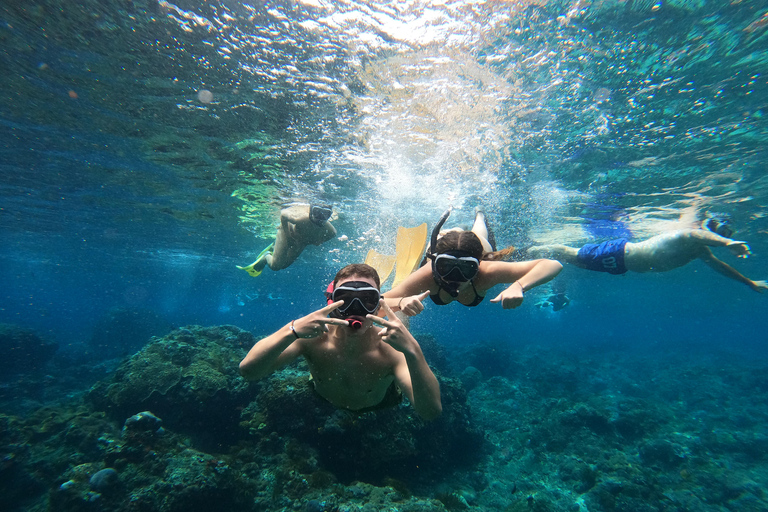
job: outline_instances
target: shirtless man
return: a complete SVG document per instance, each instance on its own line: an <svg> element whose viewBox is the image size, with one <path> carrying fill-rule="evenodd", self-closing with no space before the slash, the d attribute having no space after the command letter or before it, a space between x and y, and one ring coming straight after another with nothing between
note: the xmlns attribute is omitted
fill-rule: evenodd
<svg viewBox="0 0 768 512"><path fill-rule="evenodd" d="M606 272L613 274L622 274L628 271L641 272L665 272L685 265L696 259L700 259L718 273L744 284L761 293L768 290L768 282L751 280L726 263L714 256L710 247L725 247L738 257L747 258L751 253L748 243L727 238L732 234L725 224L712 219L706 219L700 228L679 230L655 236L642 242L632 243L624 239L611 240L600 244L587 244L579 249L563 245L532 246L528 249L527 255L531 257L547 256L585 269Z"/></svg>
<svg viewBox="0 0 768 512"><path fill-rule="evenodd" d="M259 276L267 264L274 272L286 268L292 264L309 244L320 245L336 236L336 230L329 220L334 212L330 207L317 205L299 204L281 210L281 221L275 241L260 253L256 261L245 267L237 267L242 270L246 270L251 276Z"/></svg>
<svg viewBox="0 0 768 512"><path fill-rule="evenodd" d="M439 383L427 364L418 343L381 297L379 277L374 268L364 264L353 264L345 267L335 276L328 306L293 321L254 345L239 366L241 375L250 380L260 379L302 356L308 363L315 391L323 398L338 408L361 412L396 405L405 394L420 417L430 421L442 413ZM386 318L375 316L380 307Z"/></svg>

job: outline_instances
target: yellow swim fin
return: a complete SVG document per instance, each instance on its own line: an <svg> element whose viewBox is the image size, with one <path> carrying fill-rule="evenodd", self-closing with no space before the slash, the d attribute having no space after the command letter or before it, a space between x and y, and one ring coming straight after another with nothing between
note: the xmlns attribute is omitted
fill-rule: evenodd
<svg viewBox="0 0 768 512"><path fill-rule="evenodd" d="M382 286L391 273L395 265L395 256L381 254L374 250L370 249L364 262L376 269L379 275Z"/></svg>
<svg viewBox="0 0 768 512"><path fill-rule="evenodd" d="M427 223L411 228L398 227L396 246L396 272L392 288L394 288L416 269L419 263L423 259L427 240Z"/></svg>
<svg viewBox="0 0 768 512"><path fill-rule="evenodd" d="M260 252L255 261L251 264L245 267L237 266L238 269L244 270L253 277L257 277L262 273L263 269L266 265L266 262L262 262L266 255L272 252L274 248L274 242ZM254 267L260 267L258 270Z"/></svg>

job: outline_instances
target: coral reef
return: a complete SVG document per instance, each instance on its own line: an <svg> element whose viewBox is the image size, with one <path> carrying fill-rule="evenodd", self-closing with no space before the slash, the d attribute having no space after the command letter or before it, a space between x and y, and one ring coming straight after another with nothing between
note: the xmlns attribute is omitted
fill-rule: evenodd
<svg viewBox="0 0 768 512"><path fill-rule="evenodd" d="M406 402L397 407L361 414L337 409L317 396L309 385L309 373L303 366L278 372L267 380L255 400L243 411L241 424L252 432L277 433L282 436L288 435L313 447L318 453L320 465L344 482L356 480L379 483L392 478L417 482L433 480L441 474L480 462L484 449L483 432L473 425L466 394L458 380L439 376L444 414L436 420L427 423L420 419Z"/></svg>
<svg viewBox="0 0 768 512"><path fill-rule="evenodd" d="M154 338L143 348L119 366L111 380L98 382L87 395L95 407L108 413L113 419L118 420L145 410L152 411L164 420L171 429L196 436L196 440L208 448L228 444L236 434L240 411L252 400L257 385L243 380L238 374L238 363L256 340L253 335L234 326L223 326L208 328L191 326L172 331L163 338Z"/></svg>
<svg viewBox="0 0 768 512"><path fill-rule="evenodd" d="M237 363L256 338L234 326L203 327L189 326L153 340L85 394L71 393L57 404L38 407L25 418L0 414L0 487L6 511L178 511L191 512L213 510L339 512L394 510L402 511L553 512L684 511L709 512L768 510L768 439L764 430L768 392L767 365L714 357L689 360L688 354L649 358L622 354L575 354L533 347L503 349L509 369L504 376L488 370L488 344L478 345L478 357L467 357L473 346L463 347L440 363L446 370L437 372L443 396L444 416L434 422L422 422L407 403L388 410L358 414L337 410L312 393L305 364L294 364L257 383L247 383L237 376ZM451 365L461 378L450 377Z"/></svg>

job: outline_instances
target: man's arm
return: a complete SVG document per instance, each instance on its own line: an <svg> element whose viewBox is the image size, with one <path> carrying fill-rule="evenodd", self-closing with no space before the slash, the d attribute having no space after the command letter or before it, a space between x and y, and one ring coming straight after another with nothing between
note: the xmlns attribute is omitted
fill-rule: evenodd
<svg viewBox="0 0 768 512"><path fill-rule="evenodd" d="M426 420L433 420L442 414L442 407L439 383L427 363L419 345L411 335L412 342L408 351L403 352L406 364L398 366L395 370L395 377L401 389L408 397L418 415Z"/></svg>
<svg viewBox="0 0 768 512"><path fill-rule="evenodd" d="M342 305L344 301L338 301L290 323L271 335L257 342L250 350L239 366L240 374L248 380L258 380L270 374L281 367L293 361L304 352L304 343L327 332L327 324L346 325L346 321L340 319L328 318L328 314Z"/></svg>
<svg viewBox="0 0 768 512"><path fill-rule="evenodd" d="M295 360L302 352L301 340L295 336L289 323L278 331L256 343L250 350L244 359L240 362L239 367L240 374L248 380L257 380L265 377L281 367Z"/></svg>
<svg viewBox="0 0 768 512"><path fill-rule="evenodd" d="M762 293L768 288L764 281L754 281L748 278L729 265L715 257L711 250L707 247L703 247L699 258L701 259L709 266L718 273L743 284L745 284L755 291Z"/></svg>
<svg viewBox="0 0 768 512"><path fill-rule="evenodd" d="M401 389L408 397L417 413L426 420L436 419L442 412L439 383L425 360L419 344L382 298L380 303L385 315L388 319L372 315L366 315L383 328L380 332L383 341L404 355L405 362L396 366L394 370L396 380Z"/></svg>

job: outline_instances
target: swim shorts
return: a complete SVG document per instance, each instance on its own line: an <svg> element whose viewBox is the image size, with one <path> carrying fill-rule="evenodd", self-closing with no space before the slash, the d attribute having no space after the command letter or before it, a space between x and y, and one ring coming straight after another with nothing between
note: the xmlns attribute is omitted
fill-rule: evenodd
<svg viewBox="0 0 768 512"><path fill-rule="evenodd" d="M390 408L398 406L403 400L403 393L393 380L388 388L384 397L381 402L373 406L355 410L350 410L350 412L361 414L366 412L370 412L382 409ZM321 395L316 389L316 385L311 375L308 384L313 393L324 401L330 403L326 398Z"/></svg>
<svg viewBox="0 0 768 512"><path fill-rule="evenodd" d="M589 270L605 272L616 275L622 274L627 272L624 260L625 256L624 251L627 240L623 238L596 244L587 244L579 249L577 256L580 265Z"/></svg>

